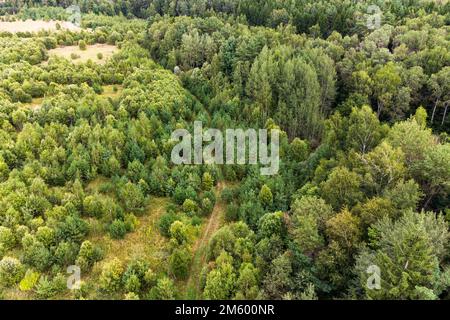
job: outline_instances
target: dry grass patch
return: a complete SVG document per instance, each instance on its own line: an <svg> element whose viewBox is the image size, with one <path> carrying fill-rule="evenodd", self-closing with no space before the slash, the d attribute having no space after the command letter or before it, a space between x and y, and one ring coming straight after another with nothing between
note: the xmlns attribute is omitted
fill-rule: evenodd
<svg viewBox="0 0 450 320"><path fill-rule="evenodd" d="M159 218L164 212L167 204L169 200L165 198L152 198L145 214L138 218L139 223L135 231L126 235L124 239L113 239L107 234L101 234L95 233L88 239L93 243L100 246L103 250L105 255L103 260L94 266L93 274L99 274L104 263L116 258L125 263L138 258L142 258L149 262L153 270L158 270L165 260L167 254L165 249L168 242L160 233L157 225Z"/></svg>
<svg viewBox="0 0 450 320"><path fill-rule="evenodd" d="M36 111L40 109L44 100L44 97L39 97L41 98L33 98L31 102L23 104L23 107L27 109L29 109L33 111Z"/></svg>
<svg viewBox="0 0 450 320"><path fill-rule="evenodd" d="M51 31L57 30L57 24L61 25L61 29L67 29L73 31L79 31L82 29L71 22L65 21L53 21L35 20L37 21L29 20L25 21L16 21L10 22L0 21L0 32L3 31L12 33L25 32L37 32L42 30L46 30Z"/></svg>
<svg viewBox="0 0 450 320"><path fill-rule="evenodd" d="M106 85L104 86L103 87L103 92L101 95L102 97L109 98L116 98L120 96L123 90L123 87L120 85Z"/></svg>
<svg viewBox="0 0 450 320"><path fill-rule="evenodd" d="M55 55L56 56L62 57L77 63L83 63L88 61L89 59L96 63L100 64L104 64L114 53L118 51L117 47L113 45L103 44L96 44L87 46L86 50L80 50L78 45L76 46L67 46L55 48L48 51L49 56ZM99 53L103 56L102 59L97 58ZM73 55L77 57L76 59L72 59Z"/></svg>

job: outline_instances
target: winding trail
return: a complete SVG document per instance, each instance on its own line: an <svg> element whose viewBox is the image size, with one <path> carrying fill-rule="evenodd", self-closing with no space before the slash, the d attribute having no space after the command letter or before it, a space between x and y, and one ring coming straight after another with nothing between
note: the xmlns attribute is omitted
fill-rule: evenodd
<svg viewBox="0 0 450 320"><path fill-rule="evenodd" d="M198 299L201 293L200 286L200 274L202 269L206 262L207 247L210 239L221 226L224 220L225 204L220 199L220 195L222 191L227 185L223 182L219 182L215 190L217 200L212 212L208 219L206 226L192 247L193 259L189 273L189 277L186 282L184 295L186 299Z"/></svg>

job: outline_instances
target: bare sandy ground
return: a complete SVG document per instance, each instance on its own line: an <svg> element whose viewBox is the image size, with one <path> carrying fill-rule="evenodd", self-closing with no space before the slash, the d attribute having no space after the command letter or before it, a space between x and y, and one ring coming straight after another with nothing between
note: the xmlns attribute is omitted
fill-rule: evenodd
<svg viewBox="0 0 450 320"><path fill-rule="evenodd" d="M87 61L90 59L94 62L101 64L105 63L114 53L118 51L117 47L113 45L103 44L95 44L93 45L88 45L86 50L80 50L78 46L67 46L55 48L48 51L49 56L55 55L66 58L77 63L82 63ZM100 53L104 54L102 59L98 59L97 54ZM76 54L80 58L72 59L71 57L72 54Z"/></svg>
<svg viewBox="0 0 450 320"><path fill-rule="evenodd" d="M21 32L37 32L41 30L47 30L51 31L56 30L56 24L59 23L62 29L67 29L73 31L79 31L82 29L71 22L65 21L47 21L39 20L35 21L31 20L27 20L25 21L18 21L8 22L0 21L0 32L3 31L14 33Z"/></svg>

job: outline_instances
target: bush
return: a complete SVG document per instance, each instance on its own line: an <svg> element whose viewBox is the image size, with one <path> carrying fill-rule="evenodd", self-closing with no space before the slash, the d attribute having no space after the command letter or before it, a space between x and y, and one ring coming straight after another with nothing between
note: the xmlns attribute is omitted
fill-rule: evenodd
<svg viewBox="0 0 450 320"><path fill-rule="evenodd" d="M36 233L36 236L37 240L44 244L44 246L49 247L54 243L55 239L55 234L54 230L46 226L41 226L43 227L39 227Z"/></svg>
<svg viewBox="0 0 450 320"><path fill-rule="evenodd" d="M9 257L4 257L0 262L0 283L4 286L11 286L16 284L23 278L25 271L23 266L20 261L15 258Z"/></svg>
<svg viewBox="0 0 450 320"><path fill-rule="evenodd" d="M208 215L211 213L212 213L214 206L210 199L209 198L205 198L203 199L202 200L202 211L203 215L207 216Z"/></svg>
<svg viewBox="0 0 450 320"><path fill-rule="evenodd" d="M110 236L114 239L123 239L127 232L127 228L125 222L121 220L117 219L113 221L110 226L109 229Z"/></svg>
<svg viewBox="0 0 450 320"><path fill-rule="evenodd" d="M34 236L27 234L22 240L22 244L24 249L24 253L23 258L24 262L34 267L40 271L45 271L52 263L52 257L51 253L47 247L41 242L37 240Z"/></svg>
<svg viewBox="0 0 450 320"><path fill-rule="evenodd" d="M156 286L154 286L151 290L149 294L149 298L153 300L174 300L175 298L175 287L173 281L167 277L163 277L163 278L158 279Z"/></svg>
<svg viewBox="0 0 450 320"><path fill-rule="evenodd" d="M104 212L104 209L103 204L101 200L98 195L91 195L84 198L83 205L84 213L88 216L92 217L101 218Z"/></svg>
<svg viewBox="0 0 450 320"><path fill-rule="evenodd" d="M138 276L134 274L132 274L124 280L124 285L126 290L130 292L139 292L140 288L141 288L141 284L140 280Z"/></svg>
<svg viewBox="0 0 450 320"><path fill-rule="evenodd" d="M2 245L5 251L7 251L13 248L15 244L15 238L13 233L10 228L4 227L5 226L0 226L0 245Z"/></svg>
<svg viewBox="0 0 450 320"><path fill-rule="evenodd" d="M124 300L140 300L139 295L137 295L137 294L133 292L130 292L126 294L125 293Z"/></svg>
<svg viewBox="0 0 450 320"><path fill-rule="evenodd" d="M75 53L71 53L70 57L71 57L72 60L75 60L80 58L80 55L79 55Z"/></svg>
<svg viewBox="0 0 450 320"><path fill-rule="evenodd" d="M191 254L187 248L180 248L174 250L170 258L170 271L175 277L179 279L183 279L187 278L190 264L191 262Z"/></svg>
<svg viewBox="0 0 450 320"><path fill-rule="evenodd" d="M176 214L172 212L167 212L161 216L158 223L158 227L160 231L160 232L163 236L168 237L170 236L170 231L169 233L170 227L177 219L178 219Z"/></svg>
<svg viewBox="0 0 450 320"><path fill-rule="evenodd" d="M188 230L186 226L183 222L179 221L175 221L170 227L169 231L171 238L176 240L176 241L179 245L183 244L187 242L189 238Z"/></svg>
<svg viewBox="0 0 450 320"><path fill-rule="evenodd" d="M86 240L82 244L79 251L78 256L76 260L76 264L82 269L80 270L86 271L90 269L94 263L100 260L101 260L102 256L103 255L101 251L98 247L94 247L90 241Z"/></svg>
<svg viewBox="0 0 450 320"><path fill-rule="evenodd" d="M88 226L87 222L80 218L76 215L69 215L65 220L65 221L60 223L57 231L58 237L68 241L73 241L79 243L84 239L88 232Z"/></svg>
<svg viewBox="0 0 450 320"><path fill-rule="evenodd" d="M101 289L107 292L115 292L120 290L121 284L122 275L124 271L122 264L119 260L115 258L115 259L107 263L103 266L99 281L99 285Z"/></svg>
<svg viewBox="0 0 450 320"><path fill-rule="evenodd" d="M224 202L229 203L230 203L235 199L236 195L236 193L234 189L230 188L226 187L228 188L224 188L224 189L221 193L221 198Z"/></svg>
<svg viewBox="0 0 450 320"><path fill-rule="evenodd" d="M36 291L35 289L36 294L39 299L47 299L51 297L55 294L52 284L49 280L47 276L42 276L36 286Z"/></svg>
<svg viewBox="0 0 450 320"><path fill-rule="evenodd" d="M183 186L177 186L175 189L173 197L174 200L176 204L182 205L186 199L191 199L196 200L197 198L197 194L195 190L190 186L187 187Z"/></svg>
<svg viewBox="0 0 450 320"><path fill-rule="evenodd" d="M194 201L190 199L186 199L183 204L183 212L190 216L192 216L196 214L197 210L197 205Z"/></svg>
<svg viewBox="0 0 450 320"><path fill-rule="evenodd" d="M86 42L84 40L80 40L79 43L79 49L81 50L85 50L87 49Z"/></svg>
<svg viewBox="0 0 450 320"><path fill-rule="evenodd" d="M69 265L73 263L76 259L79 251L79 247L76 243L72 242L66 242L64 241L59 243L55 252L55 257L58 264L62 266Z"/></svg>
<svg viewBox="0 0 450 320"><path fill-rule="evenodd" d="M36 286L36 291L35 289L36 294L39 299L47 299L52 298L61 293L66 289L66 283L65 276L61 274L57 274L52 280L49 280L47 276L42 276Z"/></svg>
<svg viewBox="0 0 450 320"><path fill-rule="evenodd" d="M100 52L98 53L97 54L97 58L100 60L104 59L103 58L103 54Z"/></svg>
<svg viewBox="0 0 450 320"><path fill-rule="evenodd" d="M125 216L124 222L125 224L127 233L128 232L133 232L136 228L138 226L139 222L136 216L132 214L128 214L126 215Z"/></svg>
<svg viewBox="0 0 450 320"><path fill-rule="evenodd" d="M20 282L19 285L19 289L22 291L29 291L33 289L37 283L39 279L39 275L40 276L38 272L34 272L32 269L28 269L24 277Z"/></svg>
<svg viewBox="0 0 450 320"><path fill-rule="evenodd" d="M225 218L227 222L232 222L238 220L239 208L236 204L233 204L233 203L228 205L225 214Z"/></svg>

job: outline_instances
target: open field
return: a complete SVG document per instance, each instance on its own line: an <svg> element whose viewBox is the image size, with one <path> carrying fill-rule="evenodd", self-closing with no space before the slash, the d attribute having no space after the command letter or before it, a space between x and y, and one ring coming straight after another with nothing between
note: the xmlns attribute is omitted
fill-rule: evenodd
<svg viewBox="0 0 450 320"><path fill-rule="evenodd" d="M56 55L74 61L78 63L83 63L88 61L89 59L96 63L103 64L105 63L107 59L111 57L119 49L115 46L106 44L96 44L87 46L86 50L80 50L78 46L66 46L53 49L49 51L49 56ZM80 57L76 59L71 58L72 53ZM102 59L98 59L98 55L100 52L103 56Z"/></svg>
<svg viewBox="0 0 450 320"><path fill-rule="evenodd" d="M156 269L164 261L165 253L165 248L167 241L159 232L157 226L159 217L163 214L168 201L166 198L152 198L144 215L137 218L139 222L134 231L126 235L123 239L118 240L110 238L109 234L93 232L89 239L93 243L100 246L103 250L105 254L104 259L93 269L100 271L103 264L114 258L119 258L119 260L126 262L138 258L144 258L148 261L150 261L152 266Z"/></svg>
<svg viewBox="0 0 450 320"><path fill-rule="evenodd" d="M8 22L0 21L0 32L3 31L14 33L23 32L37 32L43 30L48 30L50 31L57 30L57 24L61 25L61 29L65 29L73 31L78 31L82 29L71 22L65 21L51 21L35 20L37 21L29 20L25 21L18 21Z"/></svg>
<svg viewBox="0 0 450 320"><path fill-rule="evenodd" d="M103 92L101 95L102 97L109 98L115 98L119 97L123 89L123 87L119 85L106 85L104 86L103 87Z"/></svg>

